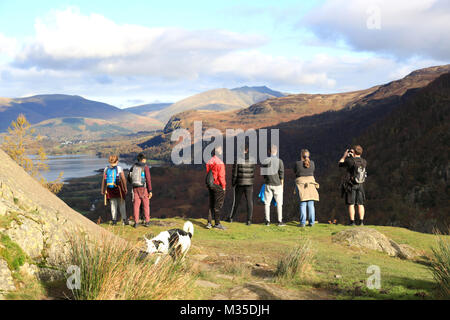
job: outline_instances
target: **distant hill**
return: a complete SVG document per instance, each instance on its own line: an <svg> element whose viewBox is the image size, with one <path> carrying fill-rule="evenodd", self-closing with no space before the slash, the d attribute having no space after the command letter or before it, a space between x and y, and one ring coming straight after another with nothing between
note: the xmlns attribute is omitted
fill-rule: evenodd
<svg viewBox="0 0 450 320"><path fill-rule="evenodd" d="M61 136L72 136L74 127L80 138L99 136L106 134L114 134L131 133L139 131L148 131L158 129L162 127L162 123L152 118L134 114L105 103L85 99L79 96L62 95L59 94L55 95L40 95L26 98L12 99L0 99L0 132L6 130L10 125L11 121L15 120L20 113L24 114L30 123L34 125L38 131L51 138L57 138ZM83 132L85 126L90 126L91 132ZM77 118L81 118L85 120L72 120ZM93 135L93 131L98 133Z"/></svg>
<svg viewBox="0 0 450 320"><path fill-rule="evenodd" d="M303 117L317 114L328 111L335 111L346 108L351 108L358 105L368 105L378 100L389 99L395 99L411 89L423 87L444 73L450 72L450 65L445 65L421 69L413 72L401 79L363 90L332 94L294 94L276 98L272 98L253 104L245 109L214 112L199 110L190 110L174 115L165 126L165 133L180 127L187 128L192 128L194 121L202 121L205 127L211 127L223 130L227 128L259 128L276 125L280 123L287 122Z"/></svg>
<svg viewBox="0 0 450 320"><path fill-rule="evenodd" d="M161 111L156 114L155 118L165 122L171 118L172 116L181 112L192 110L203 110L214 111L233 110L245 108L257 102L263 101L271 98L284 96L285 94L275 91L264 86L262 87L246 87L231 89L216 89L207 91L187 98L177 102Z"/></svg>
<svg viewBox="0 0 450 320"><path fill-rule="evenodd" d="M122 109L124 110L131 113L144 116L152 117L158 112L168 107L174 103L151 103L153 104L148 104Z"/></svg>
<svg viewBox="0 0 450 320"><path fill-rule="evenodd" d="M370 126L360 134L346 141L361 144L365 149L363 156L368 162L368 176L365 190L368 198L367 209L369 219L374 223L406 227L423 232L431 232L435 226L444 232L448 231L450 206L450 182L449 178L450 166L450 73L446 73L425 87L412 92L403 99L401 104L385 117ZM322 210L329 213L331 218L343 217L344 213L335 206L336 201L342 202L337 186L342 173L333 165L322 181L324 185Z"/></svg>

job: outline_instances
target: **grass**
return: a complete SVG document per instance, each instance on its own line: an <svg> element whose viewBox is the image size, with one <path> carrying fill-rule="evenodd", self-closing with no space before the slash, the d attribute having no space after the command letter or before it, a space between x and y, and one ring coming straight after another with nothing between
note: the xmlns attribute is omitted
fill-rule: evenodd
<svg viewBox="0 0 450 320"><path fill-rule="evenodd" d="M439 234L437 237L436 245L432 248L433 256L429 266L435 280L438 284L439 296L445 299L450 299L450 241Z"/></svg>
<svg viewBox="0 0 450 320"><path fill-rule="evenodd" d="M285 255L281 257L278 261L275 273L276 277L282 280L291 279L296 277L305 273L306 269L312 258L312 254L311 243L309 240L302 240L302 243L292 249Z"/></svg>
<svg viewBox="0 0 450 320"><path fill-rule="evenodd" d="M0 236L0 255L7 263L10 270L14 271L19 270L20 267L26 262L27 258L26 254L24 253L22 249L5 234L1 233Z"/></svg>
<svg viewBox="0 0 450 320"><path fill-rule="evenodd" d="M174 262L168 257L155 265L153 261L142 257L138 247L118 238L106 238L94 241L90 241L86 236L77 235L70 240L71 248L71 254L68 265L78 266L80 271L80 288L72 290L74 299L79 300L158 300L163 298L168 299L175 298L192 279L191 275L183 264L179 262Z"/></svg>
<svg viewBox="0 0 450 320"><path fill-rule="evenodd" d="M195 256L200 254L209 256L198 265L209 267L199 273L198 278L218 283L221 287L216 289L196 287L183 295L184 299L209 299L234 287L262 281L276 282L284 288L298 292L315 291L326 292L328 297L334 299L429 299L436 298L437 283L427 266L433 253L431 249L434 242L434 235L415 232L401 228L377 226L368 226L381 232L398 243L410 245L422 252L422 256L416 260L402 260L377 251L365 250L340 245L331 241L331 235L351 227L339 225L317 224L312 228L298 228L295 222L288 223L286 227L282 228L272 225L267 227L261 224L246 225L241 223L223 223L228 229L224 231L214 229L205 230L206 219L191 219L195 226L195 234L192 240L192 246L187 256L187 260L196 263ZM307 239L314 248L314 260L309 263L308 274L308 281L301 281L303 271L298 272L296 276L288 275L282 282L277 282L275 276L279 260L286 259L286 253L298 248ZM182 227L185 220L178 218L160 220L165 226L153 225L149 228L134 228L127 226L111 226L105 223L102 226L137 245L143 245L143 235L150 233L155 234L173 228ZM364 286L368 277L367 268L373 264L381 268L381 290L369 290ZM218 278L217 273L224 273L234 276L230 280ZM257 264L268 265L263 268L254 266ZM265 280L271 276L273 280ZM449 236L443 236L446 240Z"/></svg>

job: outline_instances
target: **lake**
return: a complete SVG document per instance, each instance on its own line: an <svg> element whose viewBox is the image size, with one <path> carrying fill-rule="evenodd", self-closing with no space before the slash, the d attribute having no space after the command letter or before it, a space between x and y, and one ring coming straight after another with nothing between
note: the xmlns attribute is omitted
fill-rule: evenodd
<svg viewBox="0 0 450 320"><path fill-rule="evenodd" d="M63 179L65 181L72 178L90 176L96 174L98 169L104 169L108 164L108 160L106 159L99 158L93 155L59 155L55 156L48 156L48 160L46 162L49 166L49 170L42 175L49 181L54 181L62 170L64 172ZM122 162L118 162L122 168L127 169L132 166Z"/></svg>

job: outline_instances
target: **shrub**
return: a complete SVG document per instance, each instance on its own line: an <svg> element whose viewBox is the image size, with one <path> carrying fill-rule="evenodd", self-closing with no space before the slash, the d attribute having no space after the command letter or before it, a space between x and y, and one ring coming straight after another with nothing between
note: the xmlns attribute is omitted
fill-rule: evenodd
<svg viewBox="0 0 450 320"><path fill-rule="evenodd" d="M192 279L191 275L186 271L186 267L180 262L173 262L170 257L162 258L156 266L153 259L142 257L139 248L122 239L110 237L92 241L84 236L77 235L70 240L71 252L68 264L80 267L81 283L81 288L72 290L74 298L78 300L148 300L173 299Z"/></svg>
<svg viewBox="0 0 450 320"><path fill-rule="evenodd" d="M298 275L306 271L307 267L313 256L311 246L311 242L308 240L302 240L300 245L292 249L279 259L275 273L275 276L279 279L289 279L294 278Z"/></svg>
<svg viewBox="0 0 450 320"><path fill-rule="evenodd" d="M441 296L445 299L450 299L450 241L442 236L437 234L437 243L435 247L432 247L433 258L429 266L435 280L438 284L438 289Z"/></svg>

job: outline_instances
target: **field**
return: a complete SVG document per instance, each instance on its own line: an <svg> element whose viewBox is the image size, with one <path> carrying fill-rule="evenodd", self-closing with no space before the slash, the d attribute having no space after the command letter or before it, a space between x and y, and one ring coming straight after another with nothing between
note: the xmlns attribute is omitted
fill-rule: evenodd
<svg viewBox="0 0 450 320"><path fill-rule="evenodd" d="M296 222L288 223L286 227L266 226L259 224L248 226L241 223L224 223L228 230L205 229L206 220L202 219L191 220L195 227L192 247L187 256L186 263L190 265L190 269L196 279L194 289L186 292L182 299L431 299L436 298L436 284L431 273L426 266L429 262L432 247L437 239L435 235L417 233L403 228L371 226L400 244L408 244L421 252L421 256L415 260L403 260L380 252L350 247L332 242L332 235L350 227L338 225L317 224L312 228L298 228ZM290 250L306 239L311 243L312 259L307 263L299 274L291 278L282 278L275 276L278 261ZM112 226L106 223L101 226L134 243L144 243L143 236L149 237L165 230L182 227L184 220L179 218L154 220L149 228L140 227L136 229L129 226ZM366 288L366 282L370 275L366 271L372 265L379 266L381 273L381 286L379 290Z"/></svg>

